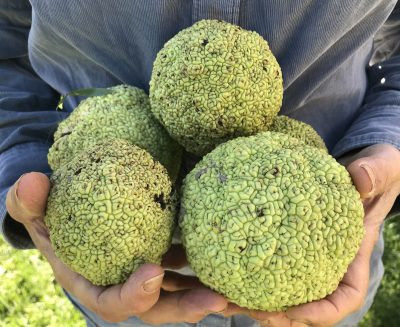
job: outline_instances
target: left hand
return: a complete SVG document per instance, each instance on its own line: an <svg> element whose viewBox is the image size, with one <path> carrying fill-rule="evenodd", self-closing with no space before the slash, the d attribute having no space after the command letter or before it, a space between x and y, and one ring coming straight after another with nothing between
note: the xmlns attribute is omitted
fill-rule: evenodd
<svg viewBox="0 0 400 327"><path fill-rule="evenodd" d="M98 315L101 319L111 322L118 322L126 320L131 316L136 316L148 323L157 324L186 321L196 323L212 312L219 312L227 307L227 300L220 295L204 287L192 277L187 277L176 274L171 274L160 266L152 263L143 264L124 282L116 285L108 286L99 286L95 285L63 263L56 255L50 240L48 230L43 222L50 185L50 181L46 175L36 172L31 172L20 177L8 191L6 200L7 210L12 218L24 225L36 247L47 260L52 268L55 278L63 288L72 294L88 309ZM177 268L186 263L184 253L181 248L174 246L166 254L163 259L163 266Z"/></svg>
<svg viewBox="0 0 400 327"><path fill-rule="evenodd" d="M366 233L356 257L350 265L347 272L336 290L330 295L323 299L293 307L284 312L265 312L236 308L232 310L227 309L226 315L241 313L247 314L261 321L261 326L276 327L302 327L306 326L321 327L333 326L350 314L360 309L366 296L369 282L370 258L379 234L379 228L392 207L397 197L400 193L400 151L388 144L378 144L367 147L355 154L344 157L340 161L348 170L356 187L360 194L363 202L365 212L364 223Z"/></svg>

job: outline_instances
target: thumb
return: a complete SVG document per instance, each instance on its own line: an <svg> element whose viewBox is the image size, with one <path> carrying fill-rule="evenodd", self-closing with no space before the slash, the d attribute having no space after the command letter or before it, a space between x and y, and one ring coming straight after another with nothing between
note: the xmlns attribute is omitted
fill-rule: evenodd
<svg viewBox="0 0 400 327"><path fill-rule="evenodd" d="M400 160L400 151L396 148L387 144L377 144L368 147L362 150L355 156L353 161L346 167L349 172L358 191L363 199L371 199L382 194L391 188L395 191L400 187L400 173L398 164Z"/></svg>
<svg viewBox="0 0 400 327"><path fill-rule="evenodd" d="M50 183L48 178L44 173L32 172L21 176L8 191L6 199L6 205L8 213L16 220L24 224L28 223L38 218L42 218L45 213L47 199L50 188Z"/></svg>
<svg viewBox="0 0 400 327"><path fill-rule="evenodd" d="M347 168L350 174L354 184L363 199L370 198L378 194L384 190L387 177L382 175L386 174L386 172L383 168L379 169L378 167L383 165L375 159L367 157L359 159L351 163ZM379 172L380 176L377 176L377 172Z"/></svg>
<svg viewBox="0 0 400 327"><path fill-rule="evenodd" d="M105 321L116 322L128 319L128 317L139 315L149 310L158 300L160 295L162 282L164 275L164 271L160 266L153 264L144 264L137 269L128 279L125 283L106 287L100 287L88 284L88 281L82 277L74 278L70 278L61 283L66 289L79 298L83 305L100 315Z"/></svg>

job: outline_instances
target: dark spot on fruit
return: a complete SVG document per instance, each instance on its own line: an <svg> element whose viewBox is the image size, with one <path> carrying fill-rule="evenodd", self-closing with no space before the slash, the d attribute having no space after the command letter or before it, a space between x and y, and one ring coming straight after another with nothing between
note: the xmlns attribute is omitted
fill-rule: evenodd
<svg viewBox="0 0 400 327"><path fill-rule="evenodd" d="M166 205L164 197L164 195L165 194L161 193L158 195L154 195L154 201L158 203L160 206L162 210L166 209Z"/></svg>
<svg viewBox="0 0 400 327"><path fill-rule="evenodd" d="M204 169L200 169L195 175L195 179L197 180L204 174L208 171L208 168L202 168Z"/></svg>
<svg viewBox="0 0 400 327"><path fill-rule="evenodd" d="M226 182L227 178L227 176L221 174L219 175L218 176L218 177L221 183L222 183Z"/></svg>
<svg viewBox="0 0 400 327"><path fill-rule="evenodd" d="M72 133L70 130L69 132L65 132L60 135L60 139L61 138L68 135Z"/></svg>

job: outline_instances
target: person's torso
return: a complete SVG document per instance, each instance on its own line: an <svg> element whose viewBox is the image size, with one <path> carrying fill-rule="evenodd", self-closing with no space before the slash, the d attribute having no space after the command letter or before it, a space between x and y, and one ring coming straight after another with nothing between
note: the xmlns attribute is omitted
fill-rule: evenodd
<svg viewBox="0 0 400 327"><path fill-rule="evenodd" d="M125 83L148 90L153 61L162 45L182 29L201 19L221 19L259 33L266 39L282 68L285 88L282 113L309 123L315 127L325 140L330 148L338 141L356 115L367 86L366 69L372 46L372 37L388 16L396 1L392 0L308 0L304 1L260 0L189 1L185 0L141 0L133 1L119 0L109 1L97 0L91 1L31 0L33 12L29 46L30 59L37 73L55 89L63 94L79 88L102 87ZM70 111L77 103L72 100L65 108Z"/></svg>

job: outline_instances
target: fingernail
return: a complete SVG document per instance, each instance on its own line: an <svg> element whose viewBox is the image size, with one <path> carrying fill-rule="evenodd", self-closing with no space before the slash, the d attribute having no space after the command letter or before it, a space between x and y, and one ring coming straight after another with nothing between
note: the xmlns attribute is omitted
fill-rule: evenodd
<svg viewBox="0 0 400 327"><path fill-rule="evenodd" d="M16 200L18 200L18 190L20 182L23 176L24 176L28 173L25 173L21 175L15 183L14 192L13 191Z"/></svg>
<svg viewBox="0 0 400 327"><path fill-rule="evenodd" d="M152 293L159 290L161 287L164 275L164 273L161 274L156 276L144 282L142 286L143 290L148 293Z"/></svg>
<svg viewBox="0 0 400 327"><path fill-rule="evenodd" d="M224 308L224 309L219 311L215 311L209 310L207 309L205 312L206 315L213 314L217 314L224 315L224 314L227 309L228 308Z"/></svg>
<svg viewBox="0 0 400 327"><path fill-rule="evenodd" d="M7 192L6 200L6 204L7 208L9 208L17 206L19 201L18 196L18 189L21 178L26 174L22 174L18 179L10 188L8 194Z"/></svg>
<svg viewBox="0 0 400 327"><path fill-rule="evenodd" d="M293 321L301 323L307 326L312 326L311 322L307 320L299 319L294 319Z"/></svg>
<svg viewBox="0 0 400 327"><path fill-rule="evenodd" d="M209 305L209 306L205 305L204 311L207 315L210 314L222 314L222 315L227 312L228 308L228 306L226 303L225 306L221 309L217 309L222 307L220 305L215 309L215 305ZM210 306L213 306L214 308L210 308Z"/></svg>
<svg viewBox="0 0 400 327"><path fill-rule="evenodd" d="M372 169L369 165L365 164L361 164L360 167L360 168L364 169L364 170L367 174L369 178L371 186L371 188L368 193L367 196L372 195L374 191L376 183L375 177L374 173Z"/></svg>

